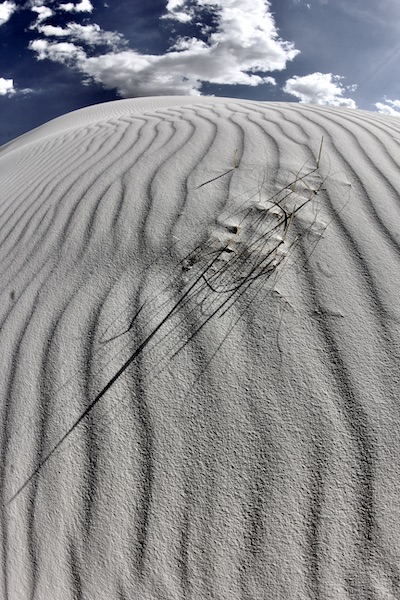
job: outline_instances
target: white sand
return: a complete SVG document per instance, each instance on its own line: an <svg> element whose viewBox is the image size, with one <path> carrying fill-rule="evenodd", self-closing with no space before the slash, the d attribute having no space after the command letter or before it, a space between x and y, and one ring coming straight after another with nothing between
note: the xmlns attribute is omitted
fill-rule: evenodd
<svg viewBox="0 0 400 600"><path fill-rule="evenodd" d="M170 97L119 101L95 106L61 117L0 148L1 434L1 600L303 600L392 600L400 598L400 419L399 396L400 317L400 121L368 112L284 103L264 103L217 98ZM301 176L272 201L271 196Z"/></svg>

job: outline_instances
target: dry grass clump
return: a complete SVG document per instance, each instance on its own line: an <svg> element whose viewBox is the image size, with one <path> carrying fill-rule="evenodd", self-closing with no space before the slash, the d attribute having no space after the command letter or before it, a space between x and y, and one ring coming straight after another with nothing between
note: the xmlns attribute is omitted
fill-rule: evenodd
<svg viewBox="0 0 400 600"><path fill-rule="evenodd" d="M212 236L201 246L188 255L184 261L184 268L189 271L196 265L203 269L202 280L212 292L225 294L237 292L261 277L267 277L274 273L292 253L302 238L311 234L318 236L324 228L318 221L318 206L315 199L323 188L325 179L320 178L318 184L312 188L308 181L319 171L323 142L322 138L315 167L304 172L305 164L288 183L266 199L262 200L259 192L257 201L252 198L238 211L228 218L229 224L225 226L225 236ZM204 183L200 187L212 182L234 170L230 169L223 174Z"/></svg>

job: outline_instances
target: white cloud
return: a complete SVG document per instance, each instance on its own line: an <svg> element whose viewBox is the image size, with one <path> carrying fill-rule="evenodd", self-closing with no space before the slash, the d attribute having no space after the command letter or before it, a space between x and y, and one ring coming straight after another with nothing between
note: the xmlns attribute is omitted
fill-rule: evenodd
<svg viewBox="0 0 400 600"><path fill-rule="evenodd" d="M62 10L69 12L92 12L93 10L93 6L90 1L91 0L80 0L82 1L77 4L75 4L71 2L64 4L60 4L59 8Z"/></svg>
<svg viewBox="0 0 400 600"><path fill-rule="evenodd" d="M199 94L203 82L219 84L238 84L254 86L267 83L275 85L275 79L265 74L275 70L283 70L288 62L298 54L292 43L280 39L269 4L264 0L168 0L166 17L180 21L188 17L196 27L200 10L213 11L216 24L211 33L205 36L206 41L193 37L179 37L164 55L142 54L133 50L125 49L95 56L86 54L81 47L70 44L63 45L41 39L31 43L30 48L36 52L40 61L45 58L71 65L86 75L110 89L116 88L122 97L150 95L189 94ZM65 29L48 27L41 30L44 35L61 35ZM82 40L75 28L75 37L71 34L71 39Z"/></svg>
<svg viewBox="0 0 400 600"><path fill-rule="evenodd" d="M167 3L166 10L169 11L173 11L180 8L181 7L185 4L185 0L168 0Z"/></svg>
<svg viewBox="0 0 400 600"><path fill-rule="evenodd" d="M74 41L81 41L92 46L99 45L108 45L114 48L126 44L126 43L122 35L116 32L110 32L102 30L97 24L87 25L82 25L72 22L67 24L65 28L49 25L41 25L36 27L38 31L47 37L60 37L69 38Z"/></svg>
<svg viewBox="0 0 400 600"><path fill-rule="evenodd" d="M53 10L50 9L50 8L43 5L39 5L35 6L32 6L31 9L32 11L37 13L38 16L35 23L31 28L32 29L55 14Z"/></svg>
<svg viewBox="0 0 400 600"><path fill-rule="evenodd" d="M66 42L56 43L50 43L46 40L34 40L29 43L29 48L36 52L38 60L50 59L55 62L59 62L71 66L86 59L86 55L82 48L71 43Z"/></svg>
<svg viewBox="0 0 400 600"><path fill-rule="evenodd" d="M0 77L0 96L10 96L16 93L13 82L13 79L7 79Z"/></svg>
<svg viewBox="0 0 400 600"><path fill-rule="evenodd" d="M356 104L354 100L350 98L342 97L347 88L340 83L342 77L328 73L316 72L302 77L295 76L287 80L283 88L285 92L298 98L301 103L308 103L322 105L347 107L348 108L357 108ZM355 86L349 86L350 90L354 92Z"/></svg>
<svg viewBox="0 0 400 600"><path fill-rule="evenodd" d="M400 117L400 100L391 100L384 97L384 103L378 102L375 105L379 113L392 116Z"/></svg>
<svg viewBox="0 0 400 600"><path fill-rule="evenodd" d="M14 12L16 12L17 8L16 4L12 1L7 0L4 2L0 3L0 25L2 25L8 21L11 17Z"/></svg>
<svg viewBox="0 0 400 600"><path fill-rule="evenodd" d="M173 19L178 21L182 23L186 23L191 21L194 17L195 13L192 8L185 7L185 0L167 0L166 13L160 18L167 19Z"/></svg>

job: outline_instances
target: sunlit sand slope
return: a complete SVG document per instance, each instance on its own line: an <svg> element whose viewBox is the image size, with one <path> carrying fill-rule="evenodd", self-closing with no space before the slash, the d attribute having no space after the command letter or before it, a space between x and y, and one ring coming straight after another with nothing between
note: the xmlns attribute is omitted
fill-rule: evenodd
<svg viewBox="0 0 400 600"><path fill-rule="evenodd" d="M176 97L127 100L99 105L64 116L0 148L0 331L1 365L0 407L1 555L0 597L6 600L204 600L383 600L400 598L400 299L400 120L372 113L287 103L266 103L227 99Z"/></svg>

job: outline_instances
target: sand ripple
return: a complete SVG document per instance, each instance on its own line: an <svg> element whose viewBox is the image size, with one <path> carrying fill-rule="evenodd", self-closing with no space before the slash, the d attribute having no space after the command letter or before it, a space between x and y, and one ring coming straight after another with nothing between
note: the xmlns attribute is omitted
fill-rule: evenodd
<svg viewBox="0 0 400 600"><path fill-rule="evenodd" d="M118 101L77 111L33 131L0 149L1 435L1 558L0 597L6 600L135 599L139 600L390 599L400 598L400 437L399 433L400 283L400 121L372 113L289 103L263 103L229 99L177 97Z"/></svg>

